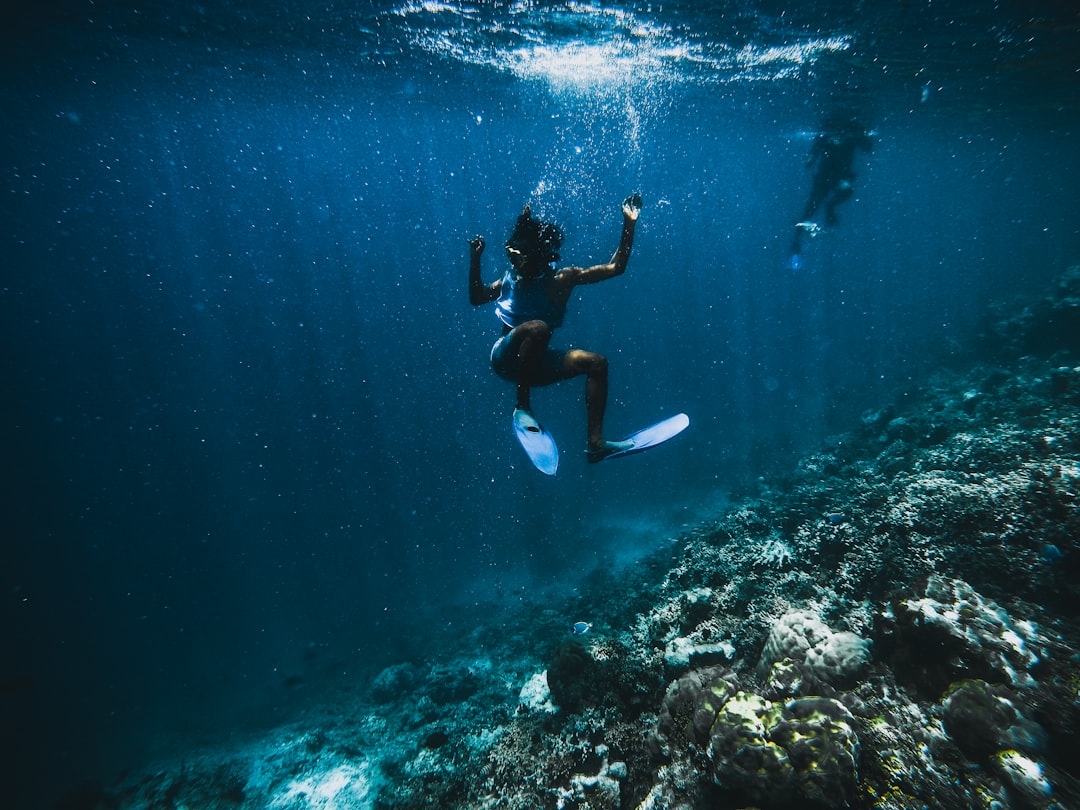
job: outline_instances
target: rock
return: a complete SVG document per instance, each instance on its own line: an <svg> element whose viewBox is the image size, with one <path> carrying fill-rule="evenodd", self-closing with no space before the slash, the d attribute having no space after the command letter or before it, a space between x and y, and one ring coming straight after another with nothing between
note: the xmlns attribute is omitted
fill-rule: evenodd
<svg viewBox="0 0 1080 810"><path fill-rule="evenodd" d="M552 701L547 679L547 671L531 675L519 692L519 711L544 713L548 714L556 712L556 708Z"/></svg>
<svg viewBox="0 0 1080 810"><path fill-rule="evenodd" d="M403 663L385 668L376 676L370 688L370 692L372 699L380 703L386 703L400 698L402 694L407 694L413 690L419 679L419 674L416 667L407 663Z"/></svg>
<svg viewBox="0 0 1080 810"><path fill-rule="evenodd" d="M1013 619L1004 608L980 595L964 581L934 574L930 576L908 597L893 601L882 614L882 635L887 638L898 671L929 695L940 695L949 684L965 676L1013 686L1030 686L1035 682L1029 671L1039 662L1045 643L1033 622Z"/></svg>
<svg viewBox="0 0 1080 810"><path fill-rule="evenodd" d="M627 772L626 764L622 762L609 763L609 748L605 745L598 745L594 751L601 761L598 773L594 775L576 774L572 777L569 789L563 790L556 803L557 810L571 810L571 808L588 808L588 810L619 810L621 803L621 795L620 780L626 778Z"/></svg>
<svg viewBox="0 0 1080 810"><path fill-rule="evenodd" d="M1041 751L1046 746L1046 733L1038 724L1025 717L1013 692L1004 686L992 685L980 680L966 680L953 685L943 701L943 717L946 732L971 759L980 761L1001 750L1014 748L1031 753Z"/></svg>
<svg viewBox="0 0 1080 810"><path fill-rule="evenodd" d="M1061 808L1065 807L1053 801L1054 788L1045 775L1043 766L1033 758L1014 750L1005 750L996 754L992 759L993 770L1019 797L1024 807L1040 810L1044 808Z"/></svg>
<svg viewBox="0 0 1080 810"><path fill-rule="evenodd" d="M596 662L581 641L575 638L566 640L561 644L551 662L547 672L547 680L553 703L561 709L572 712L581 709L594 694L593 681L596 675Z"/></svg>

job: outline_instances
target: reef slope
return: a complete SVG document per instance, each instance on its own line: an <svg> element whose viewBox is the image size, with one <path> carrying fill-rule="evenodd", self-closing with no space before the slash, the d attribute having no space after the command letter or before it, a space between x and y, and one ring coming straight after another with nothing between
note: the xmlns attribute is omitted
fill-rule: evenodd
<svg viewBox="0 0 1080 810"><path fill-rule="evenodd" d="M478 625L419 659L372 672L321 701L294 723L220 749L192 752L185 760L101 789L85 807L464 808L995 808L1080 808L1080 657L1080 268L1070 268L1041 300L987 327L977 360L937 376L924 388L864 416L860 423L712 521L666 543L666 550L623 572L592 574L571 605L518 604L498 611L497 627ZM574 635L569 624L580 617L592 623L587 633Z"/></svg>

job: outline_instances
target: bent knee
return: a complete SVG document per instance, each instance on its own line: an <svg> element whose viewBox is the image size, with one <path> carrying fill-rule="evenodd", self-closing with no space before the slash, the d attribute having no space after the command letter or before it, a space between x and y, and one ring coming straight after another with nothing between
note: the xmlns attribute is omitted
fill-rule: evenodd
<svg viewBox="0 0 1080 810"><path fill-rule="evenodd" d="M573 350L567 353L566 362L569 369L578 374L583 373L607 372L608 361L606 357L598 353L581 350Z"/></svg>
<svg viewBox="0 0 1080 810"><path fill-rule="evenodd" d="M532 320L521 324L514 328L513 332L523 338L539 338L544 339L551 338L552 330L546 322L541 320Z"/></svg>

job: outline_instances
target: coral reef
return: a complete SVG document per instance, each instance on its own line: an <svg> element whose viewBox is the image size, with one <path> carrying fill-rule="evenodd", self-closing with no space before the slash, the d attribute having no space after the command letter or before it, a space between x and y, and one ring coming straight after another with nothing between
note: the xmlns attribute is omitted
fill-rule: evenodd
<svg viewBox="0 0 1080 810"><path fill-rule="evenodd" d="M1029 621L1013 621L1005 610L978 594L965 582L932 575L920 584L916 592L889 605L882 614L883 629L893 650L894 665L903 670L909 679L929 694L940 694L948 683L963 676L983 678L1016 686L1032 686L1035 682L1030 672L1045 654L1049 641L1040 634L1036 624Z"/></svg>
<svg viewBox="0 0 1080 810"><path fill-rule="evenodd" d="M1024 716L1017 694L1003 686L989 684L982 680L960 681L951 686L943 702L943 716L944 726L950 738L973 760L980 761L999 752L1014 749L1036 754L1046 747L1046 733L1040 726Z"/></svg>
<svg viewBox="0 0 1080 810"><path fill-rule="evenodd" d="M1042 301L986 330L994 352L989 362L938 375L923 392L864 415L854 429L804 458L787 478L772 481L621 575L591 577L563 616L524 600L506 625L531 628L529 633L492 634L478 628L420 659L365 674L364 686L246 749L206 755L106 788L109 806L459 808L763 808L1080 808L1080 614L1080 369L1070 365L1077 350L1080 268L1071 268ZM598 617L587 635L572 635L564 615Z"/></svg>
<svg viewBox="0 0 1080 810"><path fill-rule="evenodd" d="M738 692L720 710L710 730L708 756L712 778L716 784L759 804L777 806L796 802L824 807L847 807L854 794L857 781L858 742L852 714L838 701L828 698L798 698L782 704L770 702L756 695Z"/></svg>
<svg viewBox="0 0 1080 810"><path fill-rule="evenodd" d="M833 632L816 613L804 610L794 610L783 615L775 622L769 635L758 667L759 673L766 674L779 664L781 671L799 671L813 683L840 685L850 681L862 671L870 660L870 642L849 631Z"/></svg>

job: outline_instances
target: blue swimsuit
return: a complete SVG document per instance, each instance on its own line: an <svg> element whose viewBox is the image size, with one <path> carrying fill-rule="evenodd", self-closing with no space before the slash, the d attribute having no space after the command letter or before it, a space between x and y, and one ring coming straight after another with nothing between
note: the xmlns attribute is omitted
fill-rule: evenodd
<svg viewBox="0 0 1080 810"><path fill-rule="evenodd" d="M565 303L554 302L550 293L554 281L554 275L548 272L537 278L528 278L517 276L508 270L501 281L500 296L496 303L496 314L503 323L511 329L531 320L542 320L553 330L562 325L566 309Z"/></svg>
<svg viewBox="0 0 1080 810"><path fill-rule="evenodd" d="M494 345L491 354L492 367L499 376L511 381L517 381L520 370L520 359L516 350L511 352L511 330L524 323L534 320L542 320L553 330L562 325L566 309L565 303L554 301L550 293L554 276L550 272L534 279L517 276L508 270L501 281L500 296L496 303L496 314L508 330ZM568 376L564 367L565 350L549 347L532 384L545 385L562 380Z"/></svg>

